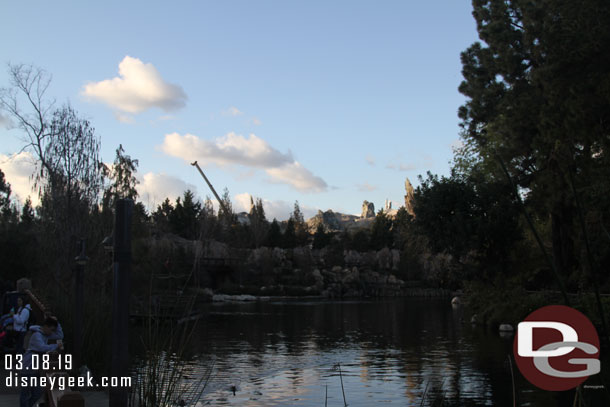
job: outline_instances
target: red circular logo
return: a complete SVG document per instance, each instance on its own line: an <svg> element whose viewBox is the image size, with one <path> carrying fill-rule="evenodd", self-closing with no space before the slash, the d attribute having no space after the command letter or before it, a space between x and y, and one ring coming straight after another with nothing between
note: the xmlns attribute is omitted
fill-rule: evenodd
<svg viewBox="0 0 610 407"><path fill-rule="evenodd" d="M599 373L600 369L599 354L599 339L596 329L587 317L580 312L570 307L558 305L552 305L543 307L531 313L524 321L519 324L513 345L513 350L517 366L525 378L539 388L551 391L562 391L574 388L584 382L590 375Z"/></svg>

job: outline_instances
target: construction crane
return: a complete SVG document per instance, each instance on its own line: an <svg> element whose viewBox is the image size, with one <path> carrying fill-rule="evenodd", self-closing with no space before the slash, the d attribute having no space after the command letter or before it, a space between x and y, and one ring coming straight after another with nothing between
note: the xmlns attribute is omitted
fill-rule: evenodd
<svg viewBox="0 0 610 407"><path fill-rule="evenodd" d="M216 198L219 203L219 204L225 213L225 214L229 214L230 213L226 207L223 200L221 200L221 199L208 179L198 164L196 160L195 162L191 163L191 165L196 167L201 175L204 179Z"/></svg>

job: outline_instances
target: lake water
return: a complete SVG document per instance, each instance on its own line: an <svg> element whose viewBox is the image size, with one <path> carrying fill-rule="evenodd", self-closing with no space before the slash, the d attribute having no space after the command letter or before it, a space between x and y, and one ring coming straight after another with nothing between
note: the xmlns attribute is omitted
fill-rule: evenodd
<svg viewBox="0 0 610 407"><path fill-rule="evenodd" d="M446 405L465 406L476 405L513 406L513 394L509 358L513 338L502 338L495 333L463 323L461 310L453 310L448 300L414 299L388 299L371 301L292 301L210 304L196 328L193 351L196 356L191 365L209 367L213 364L211 378L199 405L230 406L343 406L345 400L349 406L424 405ZM523 379L515 366L516 405L544 406L571 405L573 398L570 394L552 393L537 390Z"/></svg>

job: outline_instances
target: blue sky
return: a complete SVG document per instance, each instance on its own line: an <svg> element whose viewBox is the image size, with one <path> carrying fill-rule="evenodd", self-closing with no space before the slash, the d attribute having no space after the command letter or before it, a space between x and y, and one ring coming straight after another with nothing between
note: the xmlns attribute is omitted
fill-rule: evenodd
<svg viewBox="0 0 610 407"><path fill-rule="evenodd" d="M453 147L459 139L457 109L465 100L456 90L462 78L459 53L477 39L469 1L405 1L323 1L127 2L4 2L2 8L0 62L35 64L54 75L49 93L60 104L67 101L91 122L102 139L102 158L109 163L120 143L131 156L140 160L140 194L151 207L188 186L201 197L211 194L189 161L196 157L218 191L228 187L238 210L249 194L264 199L268 215L284 219L297 199L308 216L320 209L359 214L363 199L373 202L379 210L387 198L398 204L402 203L406 176L416 185L417 175L429 171L447 175ZM0 166L19 195L28 193L23 176L28 167L8 158L22 147L18 130L11 130L0 125ZM0 87L8 84L6 69L0 69Z"/></svg>

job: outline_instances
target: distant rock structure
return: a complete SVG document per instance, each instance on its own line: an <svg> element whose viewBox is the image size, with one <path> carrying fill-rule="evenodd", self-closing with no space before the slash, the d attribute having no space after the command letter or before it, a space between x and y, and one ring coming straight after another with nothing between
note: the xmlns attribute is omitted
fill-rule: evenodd
<svg viewBox="0 0 610 407"><path fill-rule="evenodd" d="M360 226L357 222L362 219L359 216L344 214L330 210L323 212L320 209L315 216L307 220L306 223L310 233L314 233L319 225L322 225L326 232L336 232L345 230Z"/></svg>
<svg viewBox="0 0 610 407"><path fill-rule="evenodd" d="M410 216L415 216L414 207L414 189L408 178L406 178L405 185L406 194L404 198L405 198L405 208L408 214L412 215Z"/></svg>
<svg viewBox="0 0 610 407"><path fill-rule="evenodd" d="M362 205L362 211L361 218L374 218L375 216L375 211L374 204L365 200Z"/></svg>
<svg viewBox="0 0 610 407"><path fill-rule="evenodd" d="M388 212L392 210L392 202L388 199L386 199L384 207L384 212L388 213Z"/></svg>

